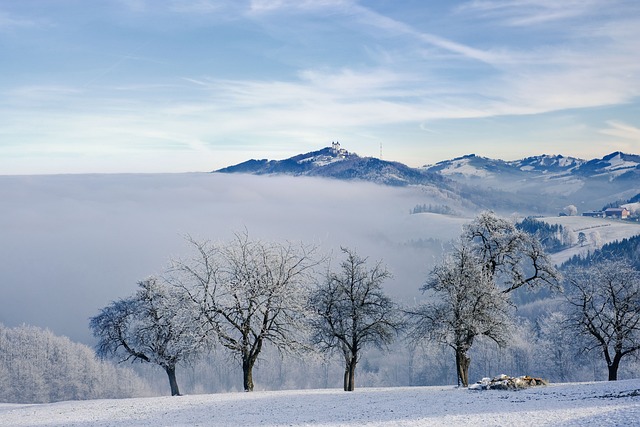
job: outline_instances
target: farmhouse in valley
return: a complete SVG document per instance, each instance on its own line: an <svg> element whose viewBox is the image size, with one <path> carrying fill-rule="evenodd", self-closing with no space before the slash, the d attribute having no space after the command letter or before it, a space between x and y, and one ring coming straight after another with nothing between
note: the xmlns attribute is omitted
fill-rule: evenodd
<svg viewBox="0 0 640 427"><path fill-rule="evenodd" d="M603 211L587 211L589 212L584 212L583 211L582 216L591 217L604 217L604 215Z"/></svg>
<svg viewBox="0 0 640 427"><path fill-rule="evenodd" d="M592 217L606 218L619 219L628 219L630 215L630 211L624 207L620 207L618 208L608 208L602 211L593 211L583 212L581 216Z"/></svg>
<svg viewBox="0 0 640 427"><path fill-rule="evenodd" d="M630 213L628 209L627 209L623 207L621 208L609 208L604 211L604 216L610 218L628 219Z"/></svg>

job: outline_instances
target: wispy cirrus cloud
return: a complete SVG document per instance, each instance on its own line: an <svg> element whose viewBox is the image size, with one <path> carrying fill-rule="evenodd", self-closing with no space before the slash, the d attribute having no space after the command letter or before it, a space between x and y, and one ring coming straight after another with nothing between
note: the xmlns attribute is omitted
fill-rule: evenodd
<svg viewBox="0 0 640 427"><path fill-rule="evenodd" d="M339 13L348 18L354 20L361 26L372 27L378 30L395 35L409 36L422 42L455 54L472 59L488 63L492 63L500 60L498 53L482 50L430 33L418 30L409 25L361 5L356 0L306 0L302 1L288 0L253 0L250 9L254 13L278 12L287 13L312 13L320 11L330 11L334 13Z"/></svg>
<svg viewBox="0 0 640 427"><path fill-rule="evenodd" d="M177 0L171 0L168 5L169 9L172 11L183 13L188 13L207 14L220 11L227 3L219 0L193 0L188 2Z"/></svg>
<svg viewBox="0 0 640 427"><path fill-rule="evenodd" d="M22 28L28 28L39 27L43 23L36 20L24 18L9 14L0 10L0 31L5 31L17 29Z"/></svg>
<svg viewBox="0 0 640 427"><path fill-rule="evenodd" d="M357 0L251 0L249 6L249 13L266 13L278 11L292 12L296 13L316 11L331 8L333 9L338 8L351 7Z"/></svg>
<svg viewBox="0 0 640 427"><path fill-rule="evenodd" d="M605 123L610 127L600 130L600 133L607 135L613 136L624 139L633 141L637 144L640 144L640 128L618 121L614 120L610 120Z"/></svg>
<svg viewBox="0 0 640 427"><path fill-rule="evenodd" d="M492 19L509 26L524 26L540 24L584 16L600 10L608 5L599 0L567 0L563 1L547 0L475 0L461 4L455 9L458 13L479 15L484 18Z"/></svg>

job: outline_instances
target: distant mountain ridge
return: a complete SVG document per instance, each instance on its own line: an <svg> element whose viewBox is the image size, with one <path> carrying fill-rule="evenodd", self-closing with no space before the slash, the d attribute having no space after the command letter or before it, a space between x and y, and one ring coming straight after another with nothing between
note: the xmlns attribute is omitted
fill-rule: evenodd
<svg viewBox="0 0 640 427"><path fill-rule="evenodd" d="M559 212L567 205L576 205L580 212L600 208L606 204L619 200L625 200L640 192L640 155L615 152L598 159L587 160L559 155L544 155L528 157L520 160L508 161L483 157L472 154L417 168L413 168L401 163L370 157L361 157L342 148L339 143L333 143L330 147L280 160L253 159L215 171L219 173L240 173L260 175L282 175L323 177L344 180L358 180L393 186L425 186L449 200L453 198L463 203L469 203L479 209L491 209L506 212L524 212L547 215Z"/></svg>
<svg viewBox="0 0 640 427"><path fill-rule="evenodd" d="M281 174L297 176L314 176L348 180L359 180L368 181L380 184L396 186L436 184L446 186L446 179L438 174L417 168L413 168L398 162L388 161L370 157L361 157L340 147L340 143L333 143L331 147L326 147L319 150L299 155L283 160L250 160L215 171L221 173L244 173L260 175L271 174Z"/></svg>
<svg viewBox="0 0 640 427"><path fill-rule="evenodd" d="M559 155L544 155L528 157L520 160L508 161L483 157L472 154L417 168L413 168L398 162L384 160L372 157L361 157L340 147L340 143L333 143L331 147L326 147L316 151L298 155L282 160L253 159L215 171L220 173L279 174L330 177L340 179L359 179L382 184L398 186L431 183L445 184L448 178L456 181L479 178L502 177L518 177L522 179L539 177L554 178L571 177L592 178L603 177L609 180L624 179L640 179L640 156L618 152L612 153L600 159L587 160Z"/></svg>
<svg viewBox="0 0 640 427"><path fill-rule="evenodd" d="M524 178L545 175L549 177L575 176L586 177L593 177L604 176L612 180L621 178L626 179L640 178L640 156L632 154L627 154L620 152L614 152L600 159L587 160L559 155L544 155L529 157L520 160L510 161L499 160L477 156L473 154L439 162L434 165L425 165L422 169L453 178L486 178L496 175L518 175Z"/></svg>

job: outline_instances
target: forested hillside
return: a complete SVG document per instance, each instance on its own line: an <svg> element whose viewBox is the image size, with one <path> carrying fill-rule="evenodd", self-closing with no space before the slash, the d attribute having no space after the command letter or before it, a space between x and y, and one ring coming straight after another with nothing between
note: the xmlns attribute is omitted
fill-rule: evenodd
<svg viewBox="0 0 640 427"><path fill-rule="evenodd" d="M640 269L640 235L631 237L603 245L601 249L598 249L583 256L574 256L563 265L564 267L575 266L588 266L599 260L615 260L626 259L630 261L636 268Z"/></svg>

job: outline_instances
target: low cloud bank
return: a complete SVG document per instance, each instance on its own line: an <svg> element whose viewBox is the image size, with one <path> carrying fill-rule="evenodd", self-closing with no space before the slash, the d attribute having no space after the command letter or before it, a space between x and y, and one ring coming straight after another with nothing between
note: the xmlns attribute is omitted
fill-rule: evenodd
<svg viewBox="0 0 640 427"><path fill-rule="evenodd" d="M290 240L316 244L326 253L347 246L374 260L383 259L395 276L387 284L388 291L396 297L406 299L420 296L418 289L440 253L424 243L430 239L448 240L458 235L465 219L428 214L408 215L415 204L442 203L438 195L415 188L396 188L324 179L216 174L136 174L118 175L0 176L0 199L3 207L0 211L0 293L4 301L0 321L9 326L25 323L49 328L74 340L92 344L87 319L112 300L131 294L140 279L162 272L171 257L183 255L188 248L182 236L189 234L196 238L229 240L233 232L247 229L251 236L266 240Z"/></svg>

